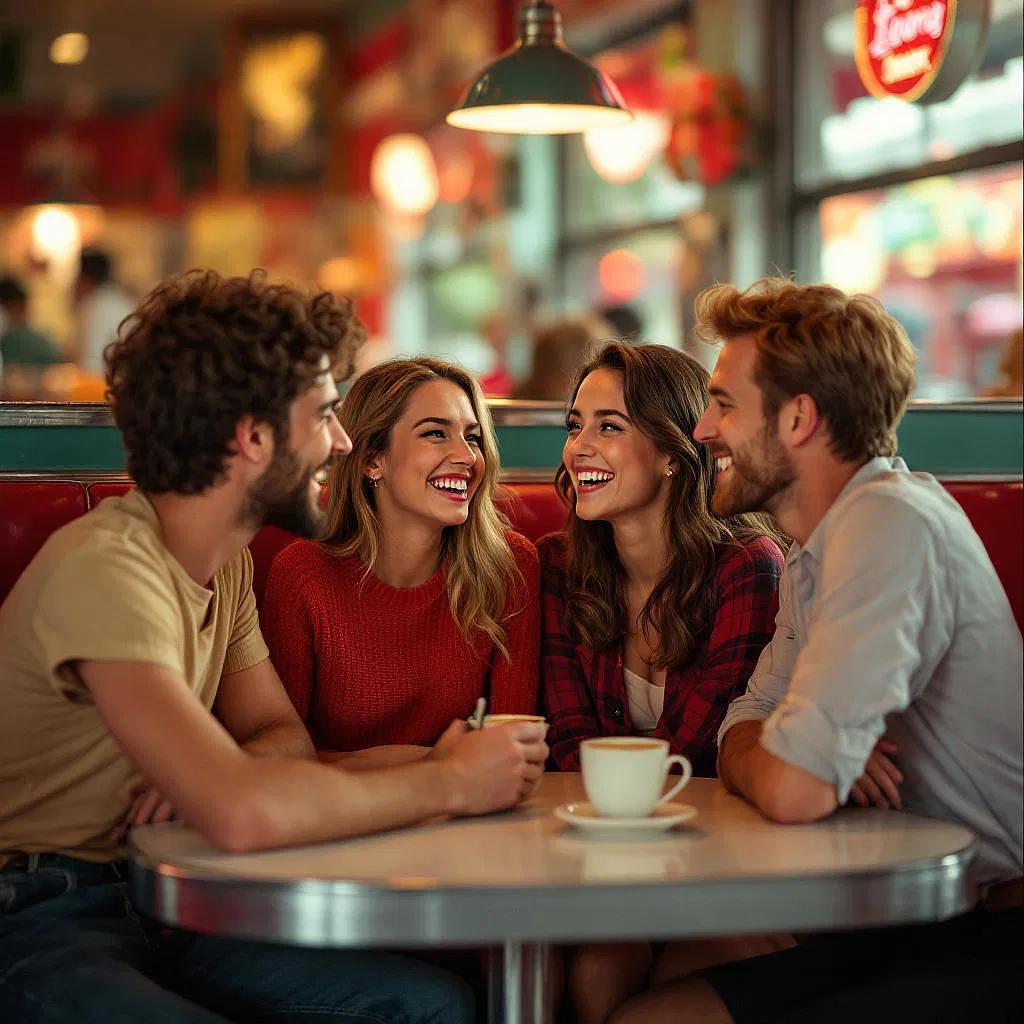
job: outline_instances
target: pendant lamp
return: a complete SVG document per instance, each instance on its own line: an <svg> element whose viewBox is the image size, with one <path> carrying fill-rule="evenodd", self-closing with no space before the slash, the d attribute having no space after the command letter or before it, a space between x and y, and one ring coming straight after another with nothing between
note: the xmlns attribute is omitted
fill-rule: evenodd
<svg viewBox="0 0 1024 1024"><path fill-rule="evenodd" d="M561 16L549 0L530 0L521 13L517 43L472 79L458 106L447 115L447 122L456 127L477 131L516 134L574 134L590 129L629 123L633 117L611 79L593 65L568 49L564 44Z"/></svg>

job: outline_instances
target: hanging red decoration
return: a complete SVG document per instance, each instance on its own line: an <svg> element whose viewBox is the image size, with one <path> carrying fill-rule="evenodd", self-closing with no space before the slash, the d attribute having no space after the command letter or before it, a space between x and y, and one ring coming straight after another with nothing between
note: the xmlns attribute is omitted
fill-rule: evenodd
<svg viewBox="0 0 1024 1024"><path fill-rule="evenodd" d="M752 170L756 162L756 145L753 108L746 89L735 75L711 71L686 58L687 39L680 30L668 29L663 39L660 66L662 103L673 123L665 155L666 164L677 178L714 186Z"/></svg>

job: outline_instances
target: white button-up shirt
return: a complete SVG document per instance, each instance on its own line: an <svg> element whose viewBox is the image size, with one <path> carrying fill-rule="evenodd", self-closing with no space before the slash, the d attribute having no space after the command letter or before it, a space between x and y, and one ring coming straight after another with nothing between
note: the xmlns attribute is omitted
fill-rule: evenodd
<svg viewBox="0 0 1024 1024"><path fill-rule="evenodd" d="M744 695L731 704L718 737L743 720L763 720L762 746L775 756L835 785L839 801L844 803L878 739L885 733L899 746L899 765L905 776L900 795L907 810L963 824L980 838L977 878L983 884L1024 875L1021 834L1024 829L1024 659L1021 635L1001 584L980 539L957 502L931 475L910 473L901 458L869 460L851 479L803 546L792 545L780 584L780 604L773 640L763 651Z"/></svg>

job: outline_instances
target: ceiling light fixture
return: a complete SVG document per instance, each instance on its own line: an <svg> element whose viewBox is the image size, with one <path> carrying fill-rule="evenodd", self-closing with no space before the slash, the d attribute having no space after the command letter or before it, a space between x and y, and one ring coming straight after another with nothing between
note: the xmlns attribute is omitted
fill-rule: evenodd
<svg viewBox="0 0 1024 1024"><path fill-rule="evenodd" d="M520 15L519 36L516 44L490 64L472 80L457 107L448 114L447 122L456 127L476 131L517 134L572 134L591 129L629 123L633 117L611 79L592 64L568 49L564 42L561 15L549 0L530 0Z"/></svg>

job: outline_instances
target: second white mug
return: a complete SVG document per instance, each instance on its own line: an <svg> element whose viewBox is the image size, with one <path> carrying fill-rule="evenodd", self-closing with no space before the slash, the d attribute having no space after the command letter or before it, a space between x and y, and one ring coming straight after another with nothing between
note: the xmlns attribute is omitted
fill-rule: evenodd
<svg viewBox="0 0 1024 1024"><path fill-rule="evenodd" d="M643 737L603 737L583 741L580 746L582 776L588 799L600 816L616 818L642 818L650 816L657 806L668 801L685 787L692 776L692 768L688 759L680 755L670 755L668 741ZM661 794L669 772L673 764L681 765L683 775L667 793Z"/></svg>

